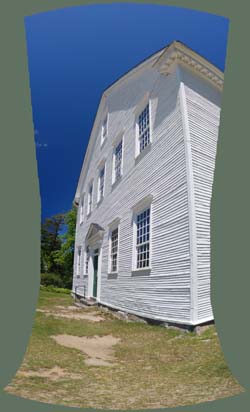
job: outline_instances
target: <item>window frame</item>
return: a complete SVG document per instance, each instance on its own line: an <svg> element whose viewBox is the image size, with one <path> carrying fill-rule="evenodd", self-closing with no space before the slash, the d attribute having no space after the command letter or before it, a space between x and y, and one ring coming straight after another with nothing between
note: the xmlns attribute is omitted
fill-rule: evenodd
<svg viewBox="0 0 250 412"><path fill-rule="evenodd" d="M104 160L98 168L98 202L99 203L104 199L105 189L106 171L106 163ZM100 175L103 170L104 170L103 176L102 193L102 194L100 193L101 183L101 177Z"/></svg>
<svg viewBox="0 0 250 412"><path fill-rule="evenodd" d="M106 112L103 118L101 128L101 147L107 139L108 135L108 123L109 119L108 112ZM104 130L106 130L105 134L104 135Z"/></svg>
<svg viewBox="0 0 250 412"><path fill-rule="evenodd" d="M112 171L112 185L113 185L121 179L123 175L123 171L124 155L124 139L123 134L116 142L114 145L113 152ZM120 176L116 176L116 150L120 144L122 145L121 150L120 172Z"/></svg>
<svg viewBox="0 0 250 412"><path fill-rule="evenodd" d="M85 198L85 194L83 194L82 198L81 196L80 205L79 221L80 226L81 224L82 226L82 224L84 221L84 214Z"/></svg>
<svg viewBox="0 0 250 412"><path fill-rule="evenodd" d="M85 249L84 265L84 272L83 270L84 276L88 276L89 274L89 270L90 255L90 251L89 246L86 246ZM86 269L86 264L88 264L87 268L89 269L87 270Z"/></svg>
<svg viewBox="0 0 250 412"><path fill-rule="evenodd" d="M135 154L135 158L137 158L147 151L147 148L151 146L152 140L152 131L151 110L151 101L147 95L147 100L143 99L143 102L137 107L136 114L136 133ZM140 134L140 126L139 121L140 117L146 109L148 106L148 111L149 123L148 127L149 133L149 141L145 147L141 150L140 147L140 139L143 134L144 133Z"/></svg>
<svg viewBox="0 0 250 412"><path fill-rule="evenodd" d="M153 199L153 195L148 195L140 201L134 206L132 208L133 216L132 220L133 224L133 242L132 265L132 272L137 273L147 274L151 272L152 266L152 230L153 210L152 203ZM138 268L137 265L137 216L143 213L143 212L148 209L150 210L149 233L149 265L144 267Z"/></svg>
<svg viewBox="0 0 250 412"><path fill-rule="evenodd" d="M82 265L81 263L82 257L82 248L81 246L77 246L77 253L76 270L76 278L79 279L80 277Z"/></svg>
<svg viewBox="0 0 250 412"><path fill-rule="evenodd" d="M119 261L120 241L120 218L116 218L109 226L109 242L108 261L108 274L118 274L119 268ZM116 271L112 270L112 234L116 229L117 231L117 250L116 267Z"/></svg>
<svg viewBox="0 0 250 412"><path fill-rule="evenodd" d="M93 210L93 198L94 184L93 180L91 181L90 182L88 186L88 195L87 212L87 216L90 216ZM91 197L90 196L90 189L92 186ZM91 203L90 201L91 198ZM91 204L91 208L90 206Z"/></svg>

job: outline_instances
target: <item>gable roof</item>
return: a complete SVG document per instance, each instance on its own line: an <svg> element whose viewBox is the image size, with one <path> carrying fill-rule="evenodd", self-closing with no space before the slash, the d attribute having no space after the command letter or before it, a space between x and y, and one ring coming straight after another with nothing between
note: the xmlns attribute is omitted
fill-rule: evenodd
<svg viewBox="0 0 250 412"><path fill-rule="evenodd" d="M99 123L102 112L105 108L105 102L107 97L114 89L118 87L126 80L130 77L134 76L148 67L154 67L158 69L161 74L170 74L174 66L178 62L194 70L211 82L222 91L224 77L222 71L202 56L178 40L176 40L166 46L144 60L135 66L115 81L103 91L92 129L87 149L79 178L74 200L74 204L78 205L80 197L82 185L87 172L90 156L94 142L93 136L94 136Z"/></svg>

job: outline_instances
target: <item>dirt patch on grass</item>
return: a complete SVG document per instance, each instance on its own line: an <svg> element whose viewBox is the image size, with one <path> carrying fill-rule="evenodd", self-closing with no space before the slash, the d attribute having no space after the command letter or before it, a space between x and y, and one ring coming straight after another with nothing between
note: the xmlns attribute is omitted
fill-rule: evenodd
<svg viewBox="0 0 250 412"><path fill-rule="evenodd" d="M86 365L101 366L110 366L114 365L115 358L113 346L120 342L120 339L115 337L111 335L107 335L102 337L98 336L95 336L91 338L85 337L81 337L69 335L59 335L50 337L53 339L59 344L66 347L78 349L89 357L85 360Z"/></svg>
<svg viewBox="0 0 250 412"><path fill-rule="evenodd" d="M80 312L76 313L80 310L79 309L74 307L68 306L69 311L65 310L57 311L52 312L52 311L45 309L37 309L37 312L40 312L45 314L45 316L52 316L56 318L74 319L77 320L87 320L93 322L98 322L106 320L103 317L99 316L99 312L84 313ZM75 312L71 313L70 314L70 310L72 311L72 308L74 308ZM59 308L57 305L57 309Z"/></svg>
<svg viewBox="0 0 250 412"><path fill-rule="evenodd" d="M60 310L67 311L67 310L74 311L78 311L84 309L76 306L70 305L68 306L56 305L55 308Z"/></svg>
<svg viewBox="0 0 250 412"><path fill-rule="evenodd" d="M55 381L59 380L63 378L78 379L82 379L81 375L66 372L65 370L57 366L54 367L50 369L40 369L36 371L18 371L17 376L24 377L40 377L49 379L53 381Z"/></svg>
<svg viewBox="0 0 250 412"><path fill-rule="evenodd" d="M98 307L77 307L69 296L58 293L41 291L38 314L23 364L20 371L5 390L10 393L37 401L73 407L111 410L124 409L136 410L141 409L171 408L206 402L241 393L243 390L232 376L225 362L214 326L204 329L197 334L183 333L168 328L132 322L125 317L125 322L118 321L112 312ZM104 318L103 322L91 322L84 318L80 321L75 319L56 319L54 314L65 315L79 315ZM62 369L54 369L56 365Z"/></svg>

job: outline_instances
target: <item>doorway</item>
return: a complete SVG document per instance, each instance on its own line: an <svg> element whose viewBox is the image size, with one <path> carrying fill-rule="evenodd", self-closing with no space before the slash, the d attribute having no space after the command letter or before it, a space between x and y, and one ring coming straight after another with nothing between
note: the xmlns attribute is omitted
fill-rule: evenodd
<svg viewBox="0 0 250 412"><path fill-rule="evenodd" d="M99 249L95 249L97 250L94 250L93 261L93 297L96 298L97 296L97 289L98 271L98 267L99 253Z"/></svg>

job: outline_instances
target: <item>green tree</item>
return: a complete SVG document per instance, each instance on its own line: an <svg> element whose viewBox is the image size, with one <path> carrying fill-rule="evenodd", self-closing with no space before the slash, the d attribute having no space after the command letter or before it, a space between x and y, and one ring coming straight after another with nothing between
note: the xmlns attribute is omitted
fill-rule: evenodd
<svg viewBox="0 0 250 412"><path fill-rule="evenodd" d="M71 288L72 284L73 268L74 256L75 236L75 232L77 212L77 208L73 205L72 209L67 212L64 216L64 227L65 231L60 237L61 241L61 245L59 250L54 253L54 257L55 261L62 271L63 282L65 288Z"/></svg>
<svg viewBox="0 0 250 412"><path fill-rule="evenodd" d="M60 236L60 232L62 229L64 222L64 214L58 214L46 219L41 226L41 272L46 272L48 273L53 272L57 273L60 269L56 260L56 252L60 250L62 244L62 240Z"/></svg>

